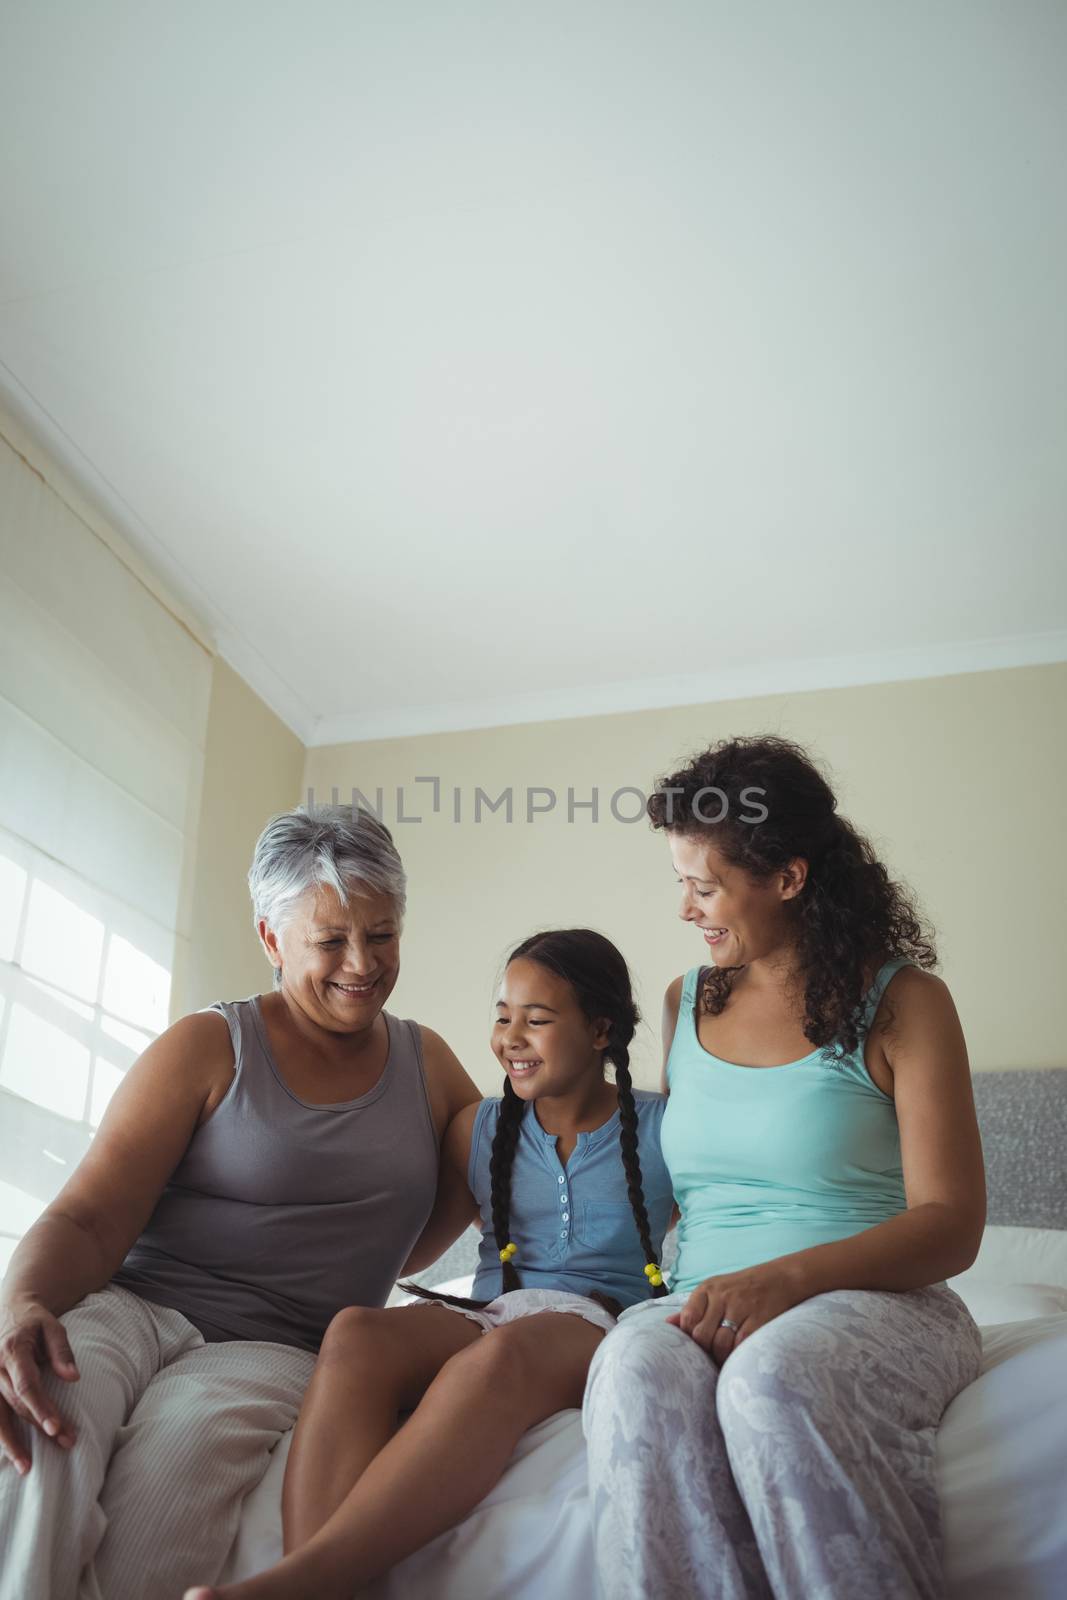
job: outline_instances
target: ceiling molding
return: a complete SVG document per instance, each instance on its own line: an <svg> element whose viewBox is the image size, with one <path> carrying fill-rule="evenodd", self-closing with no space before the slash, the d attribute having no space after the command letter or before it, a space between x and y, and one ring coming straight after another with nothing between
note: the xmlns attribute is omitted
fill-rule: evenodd
<svg viewBox="0 0 1067 1600"><path fill-rule="evenodd" d="M319 720L301 697L269 664L258 649L237 630L227 623L218 629L218 653L268 707L307 748L313 745Z"/></svg>
<svg viewBox="0 0 1067 1600"><path fill-rule="evenodd" d="M134 541L124 536L118 519L109 512L104 515L101 494L86 495L81 488L84 480L93 478L92 466L75 448L44 409L38 405L5 365L0 361L0 436L77 518L153 596L208 654L214 654L214 642L201 617L165 584Z"/></svg>
<svg viewBox="0 0 1067 1600"><path fill-rule="evenodd" d="M713 673L661 676L510 696L377 709L330 716L319 716L223 611L13 373L5 367L0 396L7 408L2 421L14 444L86 522L208 649L215 649L307 748L591 717L1054 663L1067 660L1067 632L1059 631L981 639L846 656L830 656L734 665Z"/></svg>
<svg viewBox="0 0 1067 1600"><path fill-rule="evenodd" d="M67 504L198 641L210 654L220 654L305 745L311 742L317 719L314 711L224 613L207 590L177 561L163 542L13 372L0 361L0 432Z"/></svg>
<svg viewBox="0 0 1067 1600"><path fill-rule="evenodd" d="M309 741L311 747L625 713L760 697L938 677L1067 661L1067 632L1047 632L860 655L787 660L724 668L721 672L659 677L517 696L396 708L319 719Z"/></svg>

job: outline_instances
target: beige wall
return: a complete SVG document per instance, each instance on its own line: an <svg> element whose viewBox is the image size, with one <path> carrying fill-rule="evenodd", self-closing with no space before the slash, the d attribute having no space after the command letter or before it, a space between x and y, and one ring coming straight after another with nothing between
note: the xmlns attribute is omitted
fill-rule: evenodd
<svg viewBox="0 0 1067 1600"><path fill-rule="evenodd" d="M253 930L246 878L255 841L269 815L300 803L304 745L221 658L215 658L199 820L186 874L191 939L178 941L172 990L171 1019L221 998L238 998L270 987L270 969Z"/></svg>
<svg viewBox="0 0 1067 1600"><path fill-rule="evenodd" d="M509 946L538 927L571 924L593 925L616 941L631 964L647 1024L634 1055L641 1082L657 1077L659 1013L663 989L674 975L700 960L703 946L676 918L676 889L663 840L643 824L625 825L612 819L606 802L624 784L645 788L680 757L724 735L772 731L799 739L830 763L843 811L871 836L893 873L911 883L938 932L943 971L961 1011L975 1069L1067 1064L1058 1006L1064 947L1061 925L1067 890L1063 795L1067 789L1067 665L1055 665L525 726L310 749L302 786L325 800L334 786L345 800L356 785L372 798L378 784L411 880L402 974L389 1008L441 1030L486 1091L498 1084L487 1041L493 982ZM509 826L502 812L471 821L475 786L495 797L510 784L515 792L516 818ZM561 799L554 814L525 822L526 787L554 787ZM582 800L600 789L601 820L582 810L567 822L567 786ZM404 785L407 814L424 816L422 823L397 823L396 785ZM417 776L441 778L441 813L433 816L431 790ZM228 866L239 874L254 830L248 810L245 850ZM461 789L463 821L452 821L453 787Z"/></svg>

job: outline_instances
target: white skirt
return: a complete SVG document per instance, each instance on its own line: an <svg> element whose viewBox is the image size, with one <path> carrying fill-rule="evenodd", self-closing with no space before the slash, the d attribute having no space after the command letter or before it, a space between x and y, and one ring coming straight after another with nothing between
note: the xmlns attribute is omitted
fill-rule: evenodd
<svg viewBox="0 0 1067 1600"><path fill-rule="evenodd" d="M418 1298L411 1302L411 1307L439 1306L464 1316L478 1324L484 1333L522 1317L549 1312L577 1315L607 1332L615 1326L616 1319L610 1312L589 1297L571 1292L534 1288L520 1288L496 1298L479 1310L450 1305L445 1302Z"/></svg>

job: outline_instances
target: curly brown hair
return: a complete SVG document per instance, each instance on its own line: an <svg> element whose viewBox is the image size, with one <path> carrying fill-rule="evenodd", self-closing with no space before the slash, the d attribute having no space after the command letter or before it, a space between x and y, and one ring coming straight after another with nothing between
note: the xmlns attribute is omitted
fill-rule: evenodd
<svg viewBox="0 0 1067 1600"><path fill-rule="evenodd" d="M795 945L804 992L803 1031L814 1047L839 1055L858 1048L866 977L891 958L902 958L926 970L937 964L934 940L907 888L893 880L868 840L837 812L837 798L810 756L798 743L770 735L725 739L697 755L681 769L659 780L646 805L652 826L709 843L756 882L764 882L798 856L807 862L808 874L800 895L785 905L795 920ZM718 1016L727 1004L739 968L712 968L703 980L701 1000L703 1010ZM701 791L715 791L718 820L707 820L709 807Z"/></svg>

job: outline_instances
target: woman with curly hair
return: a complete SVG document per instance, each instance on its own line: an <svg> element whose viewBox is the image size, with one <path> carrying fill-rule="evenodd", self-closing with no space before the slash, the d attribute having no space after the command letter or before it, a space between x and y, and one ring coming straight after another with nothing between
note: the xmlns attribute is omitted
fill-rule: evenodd
<svg viewBox="0 0 1067 1600"><path fill-rule="evenodd" d="M943 1281L974 1261L985 1222L984 1175L965 1044L950 992L932 972L936 954L908 895L838 809L832 790L803 750L787 740L766 737L724 740L663 781L647 804L652 826L665 832L682 893L680 916L702 934L708 960L674 981L666 991L663 1152L682 1214L670 1296L627 1310L594 1356L584 1406L598 1567L603 1593L613 1599L933 1600L944 1593L935 1462L935 1429L950 1400L979 1374L980 1338L966 1307Z"/></svg>

